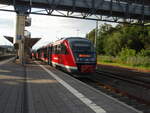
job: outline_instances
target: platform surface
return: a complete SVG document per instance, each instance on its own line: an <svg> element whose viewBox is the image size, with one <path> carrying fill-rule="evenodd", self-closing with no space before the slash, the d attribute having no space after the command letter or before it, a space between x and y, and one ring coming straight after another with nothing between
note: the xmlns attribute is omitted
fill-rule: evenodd
<svg viewBox="0 0 150 113"><path fill-rule="evenodd" d="M108 96L101 92L77 80L66 74L51 67L47 65L42 65L34 63L28 64L24 66L12 62L6 63L6 62L2 64L0 62L0 113L143 113L131 107L120 102L113 98Z"/></svg>
<svg viewBox="0 0 150 113"><path fill-rule="evenodd" d="M24 97L23 99L24 91L24 71L25 73L24 67L18 64L14 64L13 62L6 63L6 61L2 61L4 62L0 62L0 113L22 113L24 104Z"/></svg>

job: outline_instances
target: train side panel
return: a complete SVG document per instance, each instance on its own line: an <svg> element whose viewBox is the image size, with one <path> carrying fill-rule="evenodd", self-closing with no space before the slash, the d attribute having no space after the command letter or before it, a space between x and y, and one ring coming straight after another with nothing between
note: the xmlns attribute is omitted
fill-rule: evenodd
<svg viewBox="0 0 150 113"><path fill-rule="evenodd" d="M96 67L96 54L94 50L94 48L91 42L88 40L84 38L68 38L66 39L60 40L50 44L45 47L39 49L36 54L36 58L40 59L55 67L58 67L69 72L74 73L91 73L95 71Z"/></svg>
<svg viewBox="0 0 150 113"><path fill-rule="evenodd" d="M77 71L77 67L76 64L73 59L74 59L72 55L71 56L71 52L68 46L68 45L67 41L65 41L57 45L53 46L52 57L52 62L53 66L56 66L54 67L58 66L62 68L63 70L67 70L69 72L75 72ZM60 50L61 51L56 51L56 49Z"/></svg>

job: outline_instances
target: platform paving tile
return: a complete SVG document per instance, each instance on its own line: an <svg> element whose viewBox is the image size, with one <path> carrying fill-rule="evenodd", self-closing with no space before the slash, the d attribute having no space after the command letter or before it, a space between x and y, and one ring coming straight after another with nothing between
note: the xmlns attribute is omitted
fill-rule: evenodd
<svg viewBox="0 0 150 113"><path fill-rule="evenodd" d="M23 87L24 81L23 83L25 73L24 72L24 66L19 65L12 62L8 63L5 64L1 65L0 66L0 113L21 113L23 110L22 102L23 100Z"/></svg>
<svg viewBox="0 0 150 113"><path fill-rule="evenodd" d="M76 89L81 93L91 100L96 104L100 106L108 113L143 113L140 111L136 110L130 106L124 104L124 103L117 101L114 98L110 97L107 95L103 93L102 92L95 89L82 82L81 82L74 78L66 74L61 71L59 71L55 69L51 69L51 71L57 75L59 75L60 78Z"/></svg>
<svg viewBox="0 0 150 113"><path fill-rule="evenodd" d="M78 99L65 88L53 78L52 77L48 75L48 73L43 70L39 67L34 65L27 65L27 79L28 85L30 85L32 93L31 98L33 98L33 108L30 109L35 109L35 112L38 113L94 113L94 112Z"/></svg>
<svg viewBox="0 0 150 113"><path fill-rule="evenodd" d="M49 74L47 72L37 65L33 63L29 64L27 64L24 66L11 62L1 65L0 66L0 113L95 113L93 110L86 105L79 99ZM93 101L93 102L107 111L107 113L137 113L129 108L111 99L104 95L100 92L86 85L71 77L64 73L53 68L49 66L45 65L48 69L54 73L85 96L86 97Z"/></svg>
<svg viewBox="0 0 150 113"><path fill-rule="evenodd" d="M10 94L8 101L7 99L7 105L6 103L5 109L3 113L11 113L12 111L15 112L16 103L17 99L17 88L16 87L12 88L11 96Z"/></svg>

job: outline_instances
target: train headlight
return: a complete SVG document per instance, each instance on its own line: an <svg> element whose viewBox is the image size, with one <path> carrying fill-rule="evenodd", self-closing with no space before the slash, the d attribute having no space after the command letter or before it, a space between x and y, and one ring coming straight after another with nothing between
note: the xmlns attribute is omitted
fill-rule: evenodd
<svg viewBox="0 0 150 113"><path fill-rule="evenodd" d="M85 61L89 61L89 59L85 59Z"/></svg>
<svg viewBox="0 0 150 113"><path fill-rule="evenodd" d="M91 58L91 61L96 61L96 59L95 58Z"/></svg>

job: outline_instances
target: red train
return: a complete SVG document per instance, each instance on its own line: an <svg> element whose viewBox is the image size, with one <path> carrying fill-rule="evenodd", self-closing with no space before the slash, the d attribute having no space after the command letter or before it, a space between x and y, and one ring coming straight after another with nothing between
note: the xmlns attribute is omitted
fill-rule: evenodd
<svg viewBox="0 0 150 113"><path fill-rule="evenodd" d="M37 50L35 54L37 60L38 59L48 62L48 64L49 64L55 67L58 67L68 72L74 73L78 72L81 73L85 73L94 72L96 68L96 53L92 43L88 39L84 38L74 37L69 37L71 38L67 38L61 39L53 43L48 44L48 45Z"/></svg>

